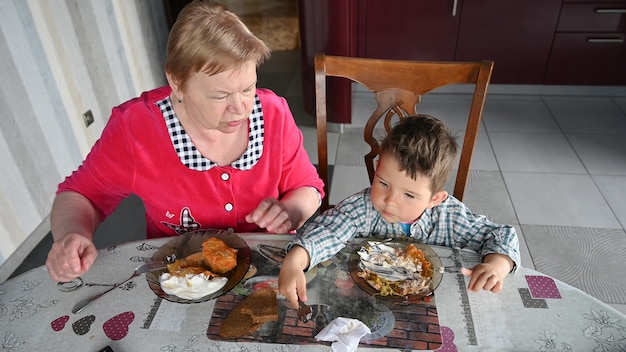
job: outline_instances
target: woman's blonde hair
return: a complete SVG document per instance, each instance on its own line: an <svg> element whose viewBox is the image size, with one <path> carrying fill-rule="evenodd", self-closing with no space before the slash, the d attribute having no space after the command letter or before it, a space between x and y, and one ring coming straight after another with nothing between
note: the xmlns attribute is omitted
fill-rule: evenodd
<svg viewBox="0 0 626 352"><path fill-rule="evenodd" d="M431 191L435 193L443 189L453 169L458 147L455 138L447 127L439 120L431 116L421 114L413 116L404 117L381 142L381 154L386 153L396 158L400 165L401 171L405 171L412 179L416 179L418 174L429 178L431 182Z"/></svg>
<svg viewBox="0 0 626 352"><path fill-rule="evenodd" d="M247 62L254 61L258 65L270 57L270 50L266 43L254 35L246 26L239 17L220 5L207 3L200 1L194 1L183 8L170 32L167 45L167 55L165 65L165 71L178 81L179 86L184 90L187 82L191 75L201 71L209 75L215 74L240 67Z"/></svg>

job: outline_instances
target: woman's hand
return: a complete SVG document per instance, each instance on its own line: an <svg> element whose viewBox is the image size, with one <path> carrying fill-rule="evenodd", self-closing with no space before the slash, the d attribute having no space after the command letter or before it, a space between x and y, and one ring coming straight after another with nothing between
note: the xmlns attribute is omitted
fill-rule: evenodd
<svg viewBox="0 0 626 352"><path fill-rule="evenodd" d="M46 263L49 275L53 280L62 282L71 280L87 272L97 257L97 251L92 241L81 235L72 233L65 236L61 239L53 243L52 248L49 253Z"/></svg>
<svg viewBox="0 0 626 352"><path fill-rule="evenodd" d="M265 228L268 232L281 233L286 233L296 229L303 225L305 221L311 217L319 207L320 203L319 193L313 187L305 186L293 190L284 195L280 200L273 198L267 198L260 202L256 209L246 216L246 221L257 224L261 228Z"/></svg>
<svg viewBox="0 0 626 352"><path fill-rule="evenodd" d="M50 218L52 234L54 241L46 262L50 278L56 281L69 281L87 272L95 260L97 251L92 240L93 234L99 222L99 214L88 199L78 193L70 191L58 193L54 200Z"/></svg>
<svg viewBox="0 0 626 352"><path fill-rule="evenodd" d="M293 229L293 225L286 205L282 202L274 198L266 198L259 204L255 210L246 216L246 221L257 224L261 228L265 228L268 232L279 233L287 233Z"/></svg>

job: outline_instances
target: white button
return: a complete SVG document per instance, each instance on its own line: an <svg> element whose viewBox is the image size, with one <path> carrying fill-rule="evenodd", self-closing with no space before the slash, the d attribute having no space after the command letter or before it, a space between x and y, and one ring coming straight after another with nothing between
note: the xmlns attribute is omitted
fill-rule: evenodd
<svg viewBox="0 0 626 352"><path fill-rule="evenodd" d="M224 209L225 207L225 210L229 212L233 210L234 206L230 203L226 203Z"/></svg>
<svg viewBox="0 0 626 352"><path fill-rule="evenodd" d="M229 180L230 177L228 173L222 173L221 175L221 179L225 181Z"/></svg>

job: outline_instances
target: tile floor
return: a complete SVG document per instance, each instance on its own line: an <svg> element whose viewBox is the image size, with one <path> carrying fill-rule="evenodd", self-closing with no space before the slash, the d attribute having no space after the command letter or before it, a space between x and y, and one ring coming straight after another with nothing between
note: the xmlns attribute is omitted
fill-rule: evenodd
<svg viewBox="0 0 626 352"><path fill-rule="evenodd" d="M526 87L492 85L487 99L465 202L473 209L497 222L515 225L520 237L523 264L581 289L626 313L626 277L623 272L626 258L626 142L626 89L610 87L534 87L532 92ZM371 111L370 94L358 89L354 96L353 123L344 127L343 133L330 133L329 150L337 151L329 158L334 167L331 188L331 204L369 185L362 159L364 145L360 134ZM288 99L296 120L305 137L305 146L313 163L317 162L314 118L304 110L302 97L299 52L295 51L278 51L259 71L259 86L271 88ZM99 230L97 246L101 248L118 242L143 238L145 231L141 201L132 197L124 202L116 213ZM461 87L425 96L419 112L430 114L443 120L460 136L464 130L460 113L471 102ZM16 274L44 263L51 241L49 235L26 259Z"/></svg>

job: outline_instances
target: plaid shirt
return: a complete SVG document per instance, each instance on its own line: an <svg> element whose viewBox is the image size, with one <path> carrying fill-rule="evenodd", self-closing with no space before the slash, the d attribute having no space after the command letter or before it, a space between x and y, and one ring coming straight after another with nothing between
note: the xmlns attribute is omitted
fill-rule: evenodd
<svg viewBox="0 0 626 352"><path fill-rule="evenodd" d="M419 219L410 226L410 237L426 244L470 249L484 256L491 253L501 253L511 258L515 264L514 270L520 266L519 242L515 230L512 226L495 224L482 215L473 214L466 205L450 195L445 201L431 209L426 209ZM322 214L313 219L303 227L302 231L289 246L289 250L295 243L305 248L310 256L310 268L332 257L344 247L346 243L356 237L407 238L400 223L389 223L374 209L371 199L371 187L360 192L347 198Z"/></svg>

